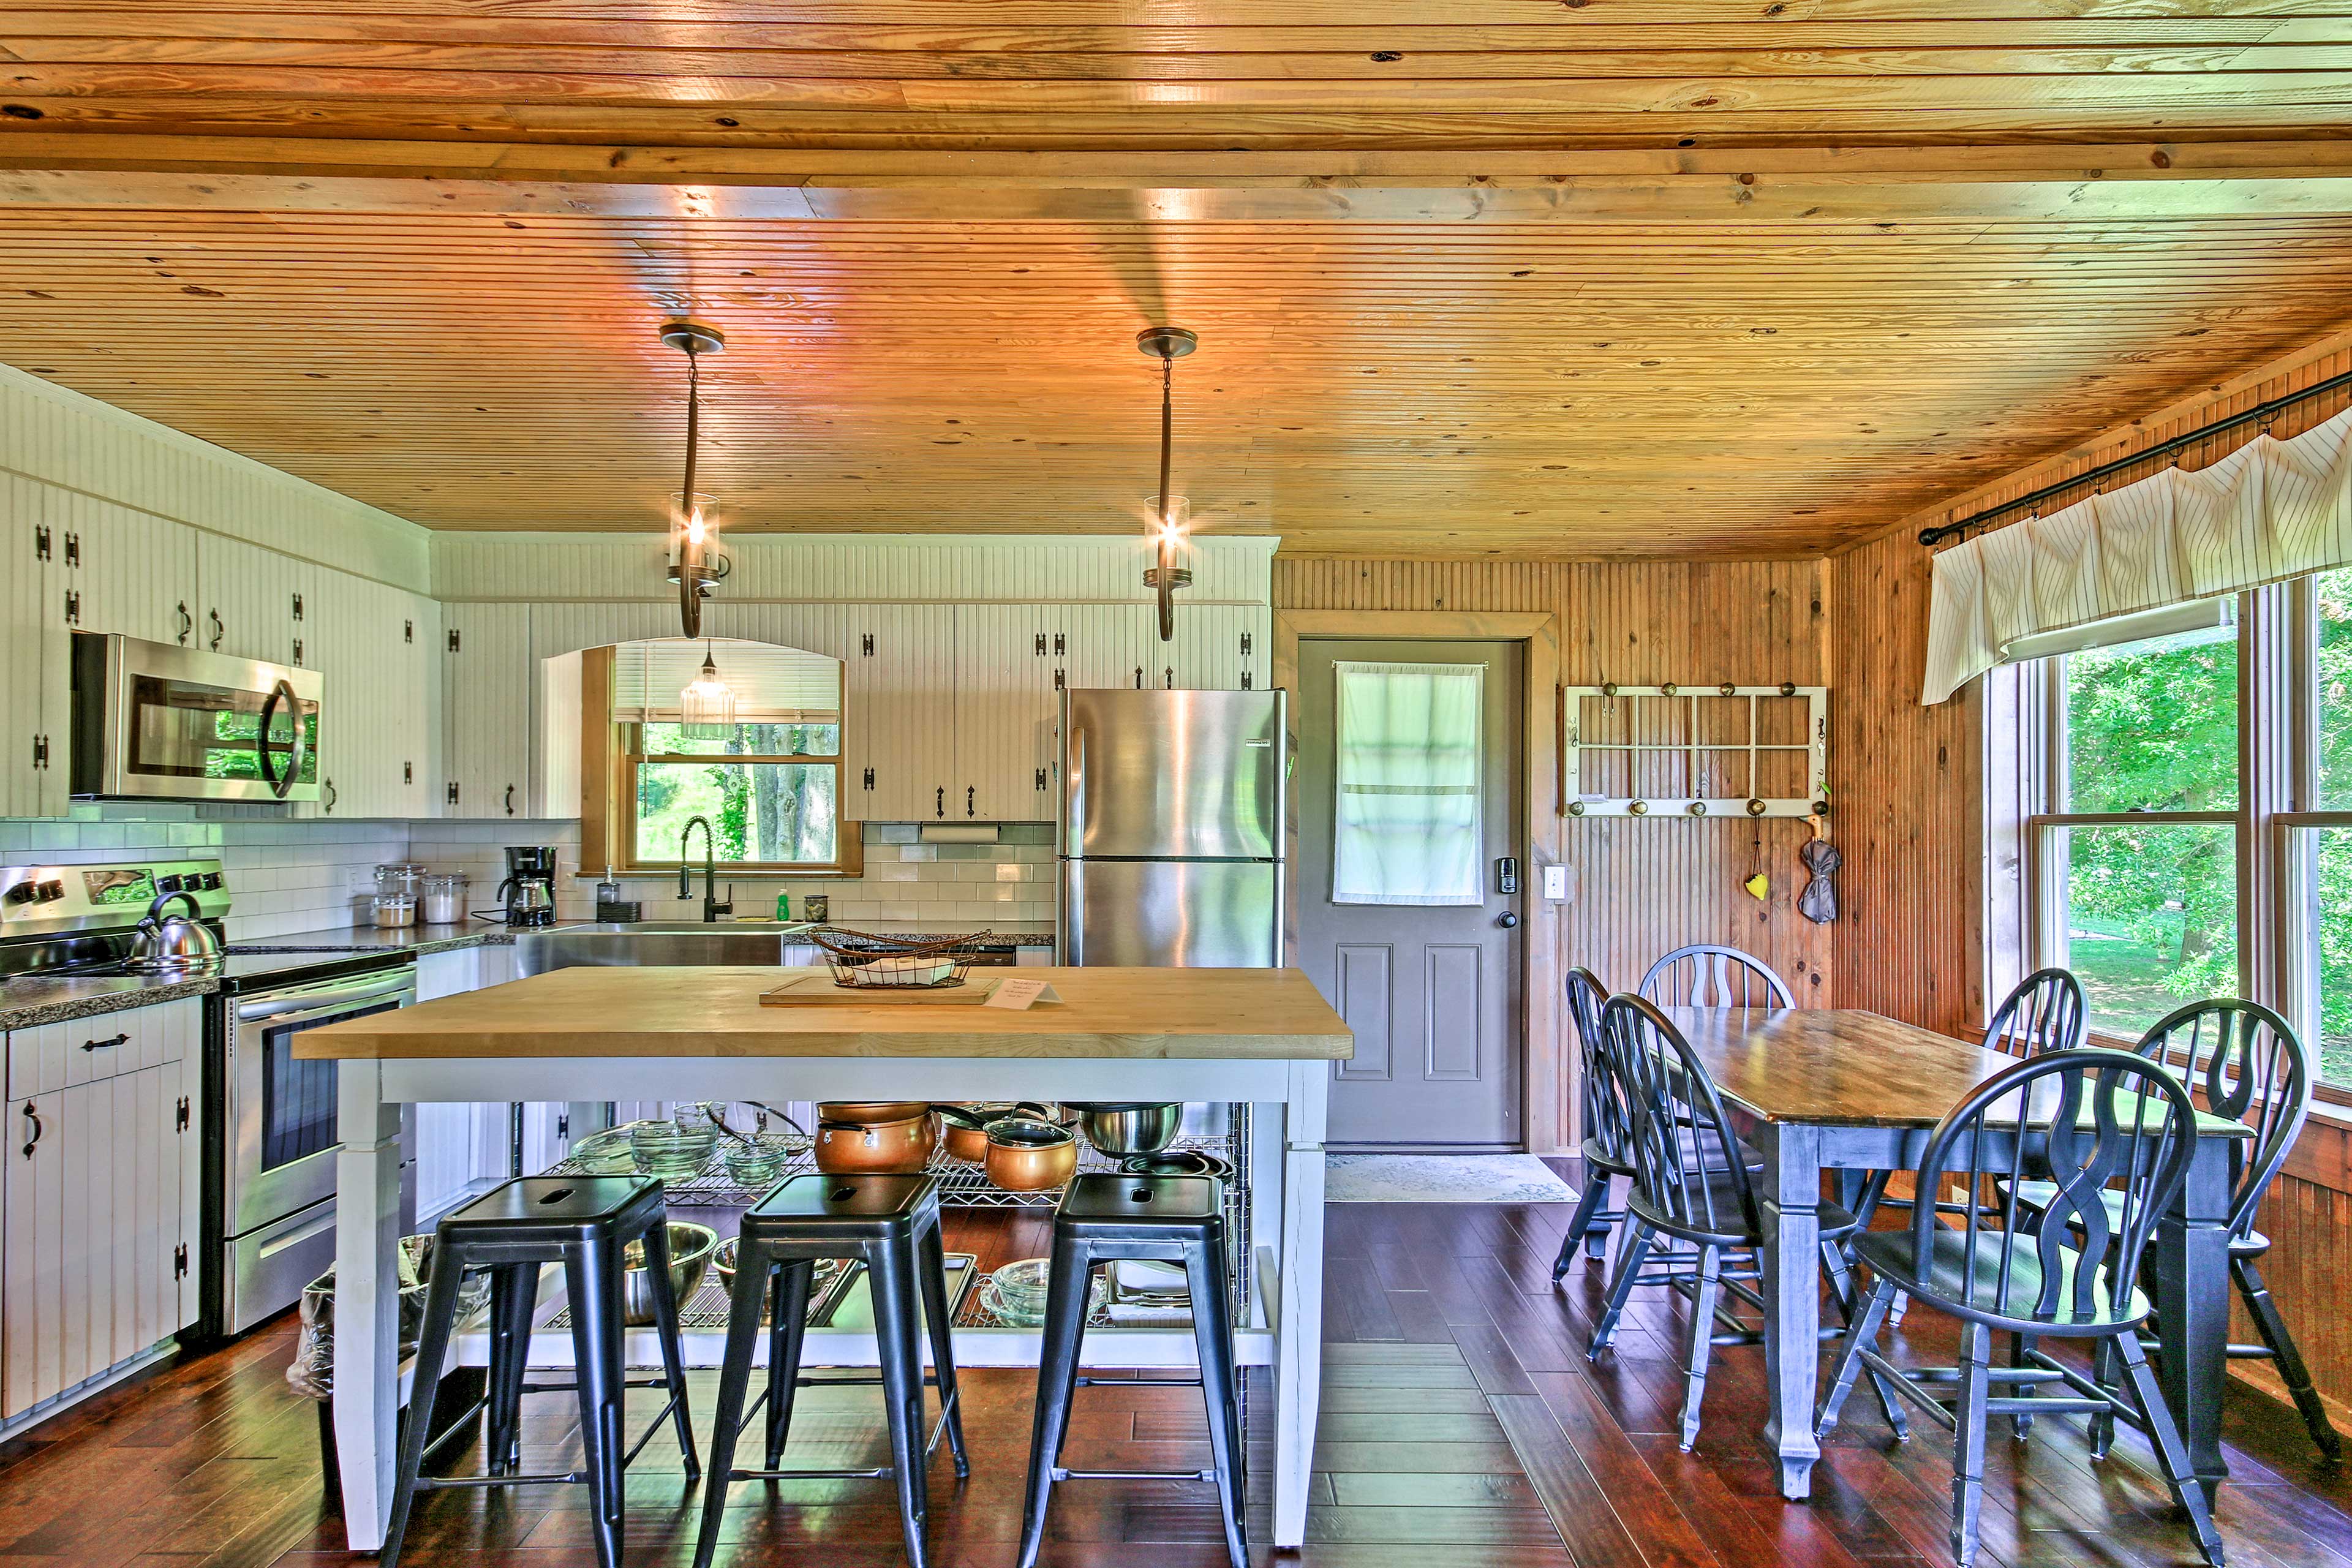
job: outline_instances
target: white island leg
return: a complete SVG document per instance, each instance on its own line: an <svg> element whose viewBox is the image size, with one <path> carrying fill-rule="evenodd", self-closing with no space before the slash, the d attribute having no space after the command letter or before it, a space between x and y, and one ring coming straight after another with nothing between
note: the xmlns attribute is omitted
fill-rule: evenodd
<svg viewBox="0 0 2352 1568"><path fill-rule="evenodd" d="M1324 1245L1325 1137L1330 1067L1327 1061L1292 1063L1289 1098L1285 1109L1282 1188L1283 1225L1280 1239L1276 1360L1276 1441L1272 1544L1279 1549L1303 1546L1319 1395Z"/></svg>
<svg viewBox="0 0 2352 1568"><path fill-rule="evenodd" d="M396 1452L399 1204L400 1194L400 1106L382 1100L382 1068L373 1060L345 1059L339 1066L339 1124L333 1374L334 1415L348 1545L352 1551L374 1551L382 1545L391 1504Z"/></svg>

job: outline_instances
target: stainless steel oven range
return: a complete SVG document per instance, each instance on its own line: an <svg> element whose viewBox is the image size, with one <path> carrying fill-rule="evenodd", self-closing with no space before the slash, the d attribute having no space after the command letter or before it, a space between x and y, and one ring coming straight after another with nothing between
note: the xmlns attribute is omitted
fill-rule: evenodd
<svg viewBox="0 0 2352 1568"><path fill-rule="evenodd" d="M207 1103L216 1109L216 1141L208 1128L207 1169L216 1170L217 1225L208 1207L205 1328L221 1334L236 1334L286 1308L333 1261L337 1084L335 1062L296 1059L291 1042L307 1029L413 1004L416 996L414 960L376 955L336 958L322 965L315 954L232 954L214 1011L211 1060L219 1075ZM404 1127L403 1224L413 1223L414 1152Z"/></svg>

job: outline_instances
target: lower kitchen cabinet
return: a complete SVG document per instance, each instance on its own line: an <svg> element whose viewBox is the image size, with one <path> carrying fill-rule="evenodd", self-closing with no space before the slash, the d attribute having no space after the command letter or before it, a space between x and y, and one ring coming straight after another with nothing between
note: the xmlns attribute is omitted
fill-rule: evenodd
<svg viewBox="0 0 2352 1568"><path fill-rule="evenodd" d="M9 1143L0 1191L5 1234L0 1266L0 1418L11 1418L133 1358L194 1321L198 1311L195 1253L199 1237L201 1028L198 1003L190 1000L11 1034ZM94 1048L83 1054L77 1041L85 1035Z"/></svg>

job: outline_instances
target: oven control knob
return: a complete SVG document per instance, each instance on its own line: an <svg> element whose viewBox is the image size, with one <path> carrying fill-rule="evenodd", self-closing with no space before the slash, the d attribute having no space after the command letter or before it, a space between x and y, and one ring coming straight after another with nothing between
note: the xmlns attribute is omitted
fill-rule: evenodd
<svg viewBox="0 0 2352 1568"><path fill-rule="evenodd" d="M206 890L219 890L224 885L223 877L220 872L212 872L202 875L203 888Z"/></svg>
<svg viewBox="0 0 2352 1568"><path fill-rule="evenodd" d="M36 881L26 880L9 887L4 894L0 894L0 900L11 905L18 905L32 902L38 898L38 885Z"/></svg>
<svg viewBox="0 0 2352 1568"><path fill-rule="evenodd" d="M62 900L66 894L62 880L54 879L38 883L37 896L40 901L47 902Z"/></svg>
<svg viewBox="0 0 2352 1568"><path fill-rule="evenodd" d="M182 879L174 874L156 878L155 884L158 893L173 893L182 890L184 884ZM190 882L197 882L200 879L191 878Z"/></svg>

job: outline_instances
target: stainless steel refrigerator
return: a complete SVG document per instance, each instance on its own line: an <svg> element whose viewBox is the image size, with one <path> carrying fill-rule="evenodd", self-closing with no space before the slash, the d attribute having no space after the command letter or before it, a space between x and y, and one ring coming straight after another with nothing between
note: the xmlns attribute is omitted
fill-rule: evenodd
<svg viewBox="0 0 2352 1568"><path fill-rule="evenodd" d="M1283 963L1284 834L1290 756L1284 691L1065 690L1060 708L1058 960L1065 964L1191 967L1278 967Z"/></svg>

